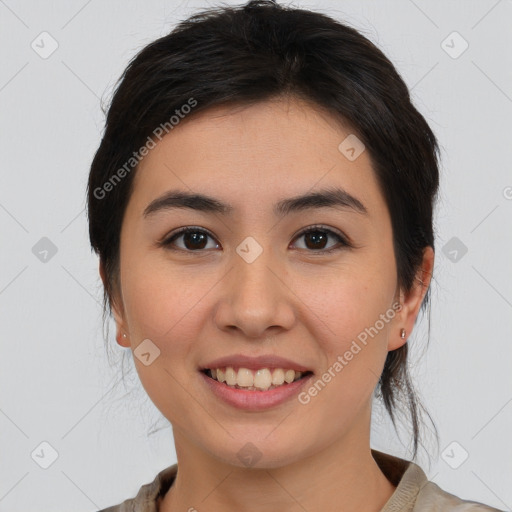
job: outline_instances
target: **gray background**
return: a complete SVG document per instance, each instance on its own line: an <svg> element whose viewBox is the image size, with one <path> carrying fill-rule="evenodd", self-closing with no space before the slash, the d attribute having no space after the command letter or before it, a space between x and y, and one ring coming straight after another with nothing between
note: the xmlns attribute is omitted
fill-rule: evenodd
<svg viewBox="0 0 512 512"><path fill-rule="evenodd" d="M205 1L28 1L0 0L0 106L1 110L0 275L1 354L0 371L0 511L93 511L131 497L160 470L176 461L171 428L146 396L133 369L122 384L120 366L109 367L102 338L101 307L102 290L97 259L89 249L85 209L85 191L88 169L103 128L100 99L108 100L114 83L134 53L195 10L212 5ZM419 1L313 1L293 4L322 11L357 27L389 56L412 90L414 102L433 128L443 149L441 194L436 216L437 235L435 277L432 287L432 327L430 345L426 346L427 320L420 321L410 341L413 350L412 373L441 436L439 452L427 428L419 460L430 479L451 493L511 511L512 503L512 369L512 281L511 262L512 230L511 119L512 109L512 1ZM398 439L377 406L371 446L404 457L408 456L407 431ZM127 356L127 368L133 366L130 353L116 345L112 327L110 340L119 357ZM59 47L47 57L53 43Z"/></svg>

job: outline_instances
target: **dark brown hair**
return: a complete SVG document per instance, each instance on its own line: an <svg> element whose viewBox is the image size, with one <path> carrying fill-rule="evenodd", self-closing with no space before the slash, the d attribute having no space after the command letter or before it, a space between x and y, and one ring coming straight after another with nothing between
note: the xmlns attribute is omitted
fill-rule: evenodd
<svg viewBox="0 0 512 512"><path fill-rule="evenodd" d="M170 126L169 119L193 100L195 104L190 116L218 105L247 105L291 94L309 101L351 127L369 151L374 171L391 216L398 282L403 291L410 290L422 261L423 249L428 246L434 247L433 210L439 182L437 140L426 121L413 105L406 85L392 64L378 48L356 30L321 13L281 6L271 0L254 0L242 6L219 7L201 12L180 23L172 32L146 46L132 59L117 84L107 115L105 131L91 166L88 184L88 210L90 243L104 265L107 281L104 290L104 322L107 312L111 313L115 290L119 289L119 248L121 226L137 166L133 155L152 137L159 126ZM415 459L419 440L419 413L422 406L413 389L407 368L408 342L401 347L388 353L377 390L396 428L394 410L398 402L408 406L413 433ZM426 309L430 294L428 290L421 308Z"/></svg>

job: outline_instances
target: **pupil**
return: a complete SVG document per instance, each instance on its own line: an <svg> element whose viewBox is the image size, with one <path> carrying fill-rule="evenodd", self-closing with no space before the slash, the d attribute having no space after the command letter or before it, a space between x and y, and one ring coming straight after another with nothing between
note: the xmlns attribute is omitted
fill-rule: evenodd
<svg viewBox="0 0 512 512"><path fill-rule="evenodd" d="M202 233L192 232L188 232L190 233L185 233L184 238L185 246L189 249L200 249L204 247L204 243L206 239L206 235ZM190 244L193 247L189 247ZM203 245L200 244L203 242Z"/></svg>
<svg viewBox="0 0 512 512"><path fill-rule="evenodd" d="M325 246L326 237L325 233L324 233L320 231L312 231L314 232L307 233L306 236L306 244L308 248L311 248L315 249L322 248ZM322 241L323 239L324 244L320 247L317 245L319 241ZM310 247L310 244L308 244L308 240L313 240L313 247Z"/></svg>

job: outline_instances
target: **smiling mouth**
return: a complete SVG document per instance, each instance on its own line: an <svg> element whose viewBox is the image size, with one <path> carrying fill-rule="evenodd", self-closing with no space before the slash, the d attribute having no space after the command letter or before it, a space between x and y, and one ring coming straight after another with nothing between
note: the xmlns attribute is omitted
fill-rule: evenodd
<svg viewBox="0 0 512 512"><path fill-rule="evenodd" d="M243 367L236 369L232 367L224 367L226 368L208 369L204 369L200 371L210 378L231 388L249 391L266 391L285 386L309 376L314 373L311 371L302 372L291 370L287 370L280 368L264 368L254 371Z"/></svg>

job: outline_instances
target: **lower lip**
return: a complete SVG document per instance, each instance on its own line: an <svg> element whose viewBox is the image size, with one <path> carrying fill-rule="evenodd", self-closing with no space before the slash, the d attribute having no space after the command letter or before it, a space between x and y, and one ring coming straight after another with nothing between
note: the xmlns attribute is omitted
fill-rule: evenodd
<svg viewBox="0 0 512 512"><path fill-rule="evenodd" d="M227 403L238 408L253 411L259 411L280 405L296 395L303 386L309 381L313 374L309 375L291 383L283 385L267 391L245 390L230 387L225 384L213 379L202 372L199 372L210 390L218 397Z"/></svg>

